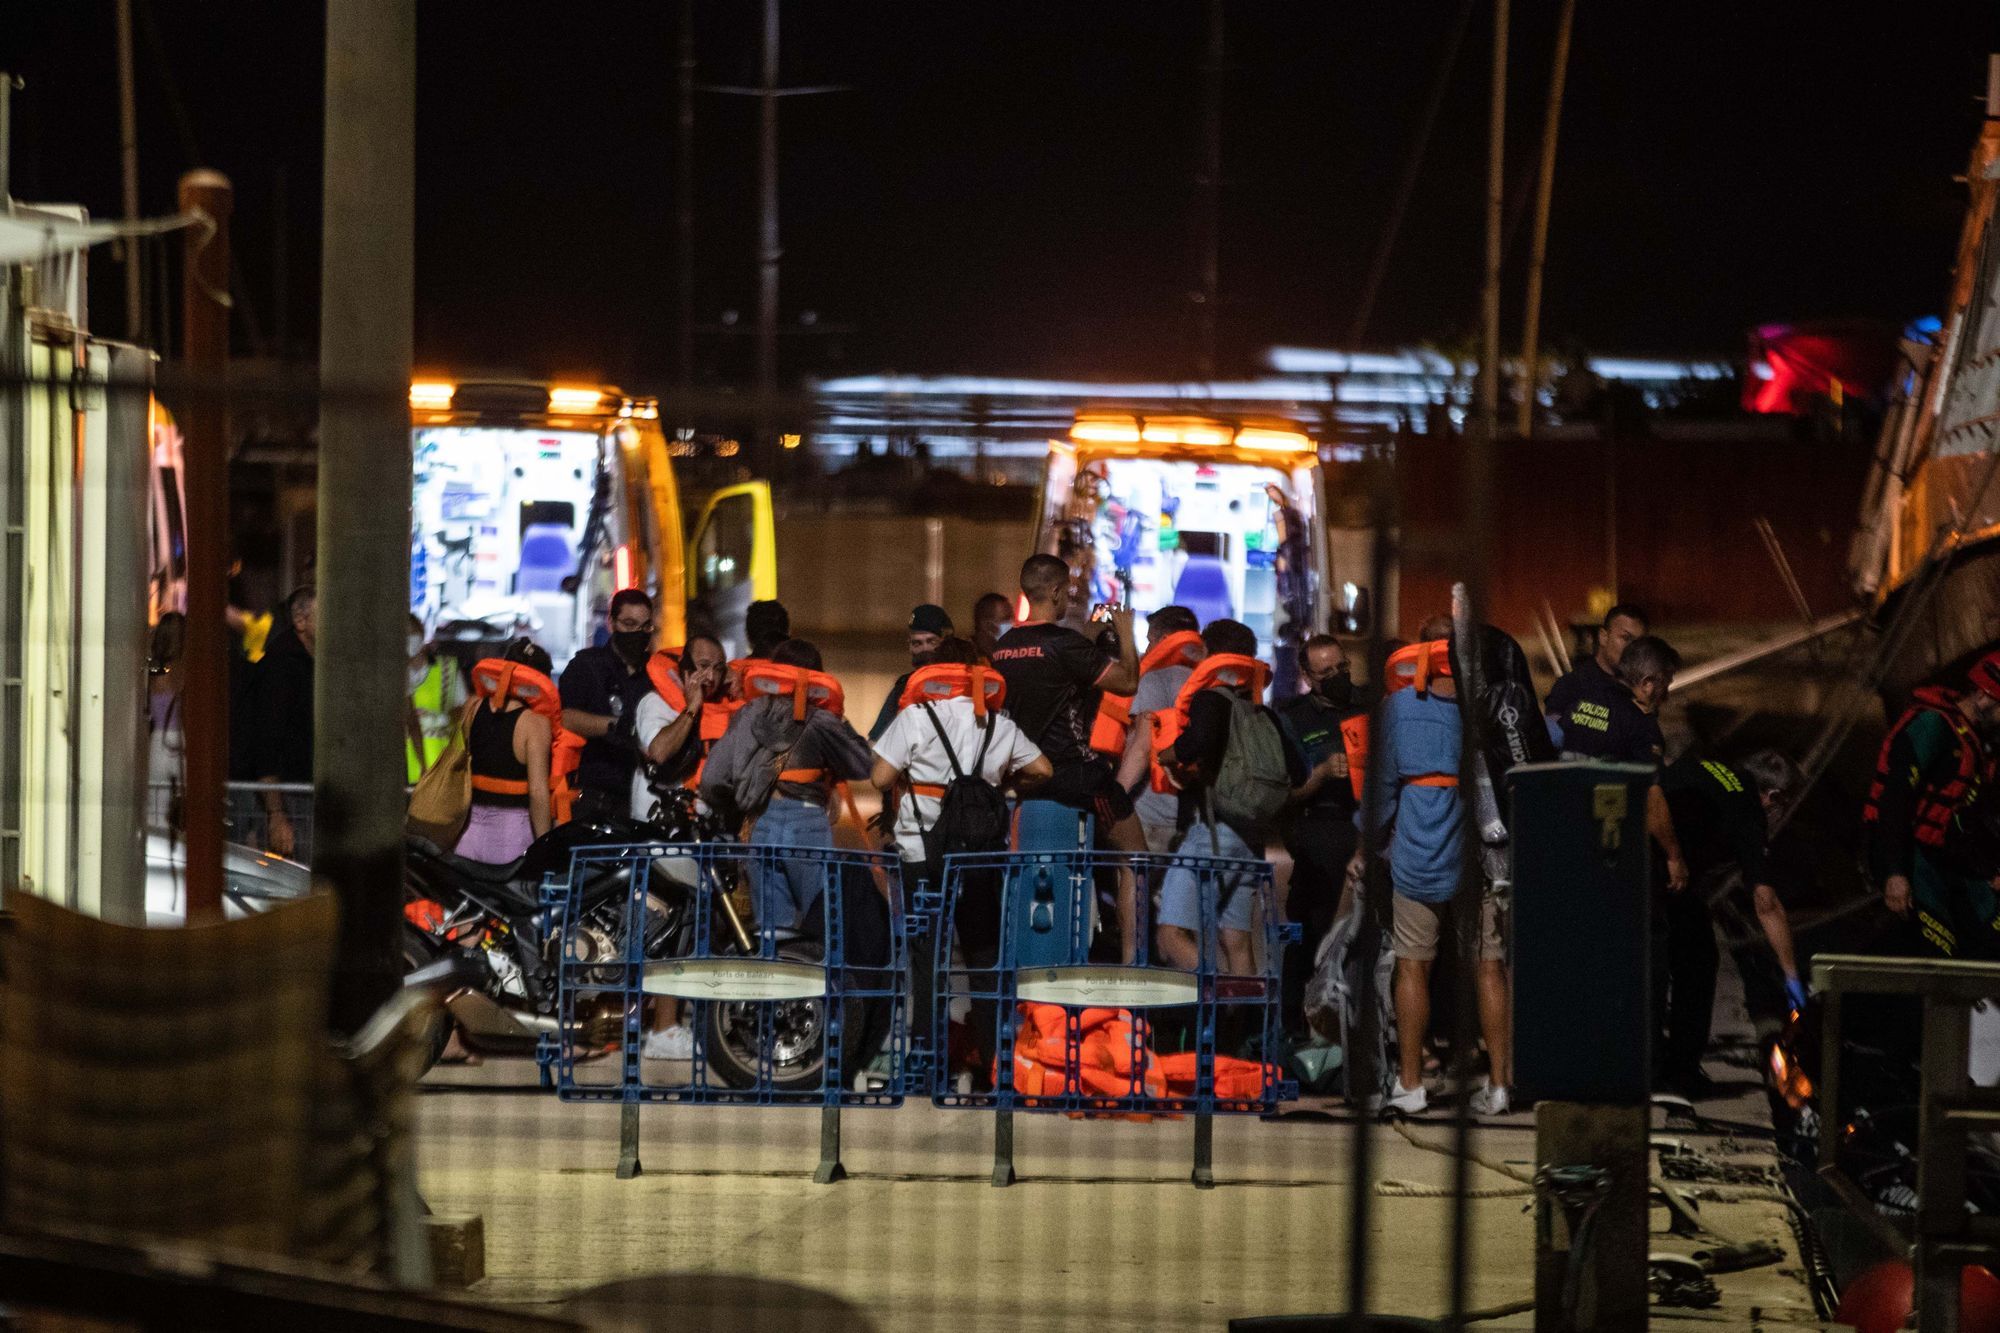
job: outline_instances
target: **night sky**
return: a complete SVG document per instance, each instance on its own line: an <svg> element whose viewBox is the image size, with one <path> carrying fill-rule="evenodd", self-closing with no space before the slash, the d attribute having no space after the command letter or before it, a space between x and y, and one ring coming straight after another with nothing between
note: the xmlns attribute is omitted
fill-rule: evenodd
<svg viewBox="0 0 2000 1333"><path fill-rule="evenodd" d="M1182 375L1192 370L1193 190L1204 8L1198 3L793 3L785 6L785 79L852 90L783 104L784 317L813 312L820 332L785 340L791 369ZM2000 22L1986 0L1930 0L1918 7L1583 1L1558 164L1547 312L1550 337L1596 351L1735 354L1753 323L1826 316L1908 317L1935 310L1945 291L1963 198L1954 181L1977 130L1986 51L2000 48ZM420 13L418 353L425 364L542 373L597 372L643 391L671 373L674 3L424 1ZM1342 341L1459 3L1230 3L1222 262L1224 372L1250 370L1266 345ZM317 278L322 17L318 5L267 0L137 0L143 211L172 212L174 177L200 160L235 179L240 283L268 344L283 312L293 345L310 343ZM14 194L119 210L112 0L18 5L0 34L0 57L29 84L15 99ZM1377 345L1464 339L1476 323L1489 21L1479 6L1367 340ZM697 110L698 316L715 326L730 309L753 321L754 103L701 93ZM1516 0L1509 192L1530 186L1557 0ZM701 79L754 82L759 5L709 2L696 15ZM746 347L717 333L702 339L710 377L740 375ZM116 269L95 268L96 322L122 328ZM276 292L273 234L283 225L290 257L285 300ZM1519 338L1518 279L1510 290L1506 336ZM1525 226L1509 263L1525 267Z"/></svg>

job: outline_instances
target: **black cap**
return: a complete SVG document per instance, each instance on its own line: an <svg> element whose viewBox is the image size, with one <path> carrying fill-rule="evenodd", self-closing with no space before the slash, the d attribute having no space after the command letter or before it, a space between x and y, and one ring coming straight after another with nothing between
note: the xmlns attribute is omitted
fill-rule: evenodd
<svg viewBox="0 0 2000 1333"><path fill-rule="evenodd" d="M953 631L953 623L949 615L943 608L933 604L921 604L914 608L909 623L909 632L914 633L918 632L946 635Z"/></svg>

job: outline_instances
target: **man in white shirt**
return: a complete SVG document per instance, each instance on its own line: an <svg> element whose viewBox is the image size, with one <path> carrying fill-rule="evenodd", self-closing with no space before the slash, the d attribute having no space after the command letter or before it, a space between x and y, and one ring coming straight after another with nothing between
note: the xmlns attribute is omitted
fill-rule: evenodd
<svg viewBox="0 0 2000 1333"><path fill-rule="evenodd" d="M685 708L678 708L656 689L649 689L637 704L634 715L634 734L644 758L632 778L630 814L635 821L649 822L658 798L652 787L655 773L666 786L681 782L695 773L701 761L700 718L704 702L719 697L726 685L727 659L721 644L713 637L697 634L690 637L683 650L678 671Z"/></svg>
<svg viewBox="0 0 2000 1333"><path fill-rule="evenodd" d="M967 777L976 775L997 788L1010 784L1024 790L1049 778L1053 771L1050 761L1005 713L989 708L979 718L971 698L961 695L925 707L914 704L901 710L876 743L871 781L895 807L894 835L905 865L907 885L924 881L942 889L943 864L928 859L923 834L937 823L943 789L956 778L952 759ZM969 968L991 968L998 956L1000 910L997 874L968 877L952 914L960 947ZM941 641L934 663L973 666L977 653L969 641L954 637ZM972 1017L981 1048L980 1068L991 1062L993 1015L989 1004ZM931 1023L929 985L919 985L913 1022L921 1032ZM928 978L926 941L912 944L919 978Z"/></svg>

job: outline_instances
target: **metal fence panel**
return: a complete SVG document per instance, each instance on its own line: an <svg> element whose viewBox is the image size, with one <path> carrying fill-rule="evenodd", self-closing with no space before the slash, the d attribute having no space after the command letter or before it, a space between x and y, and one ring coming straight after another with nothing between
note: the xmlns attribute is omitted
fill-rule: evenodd
<svg viewBox="0 0 2000 1333"><path fill-rule="evenodd" d="M925 1051L933 1103L946 1108L1145 1115L1264 1114L1299 1092L1273 1059L1280 1046L1280 980L1283 946L1299 934L1278 912L1269 862L1204 856L1061 850L947 857L944 890L919 906L938 922L930 934L934 1000ZM991 1008L997 1058L992 1091L958 1091L943 1060L953 1002ZM1064 1014L1059 1088L1017 1087L1015 1057L1035 1037L1024 1002L1060 1006ZM1158 957L1156 895L1169 888L1194 891L1199 914L1196 967L1177 968ZM999 946L991 962L952 961L952 939L967 894L999 891ZM1096 891L1122 874L1133 875L1137 941L1133 964L1118 963L1116 936L1094 930ZM1192 1031L1193 1076L1175 1091L1149 1075L1156 1033L1177 1018ZM1225 909L1243 907L1247 895L1252 960L1232 968L1224 959L1219 923ZM1257 1071L1247 1087L1238 1077L1217 1088L1218 1037L1253 1052ZM1103 1031L1105 1010L1131 1010L1133 1020Z"/></svg>
<svg viewBox="0 0 2000 1333"><path fill-rule="evenodd" d="M544 884L544 904L561 919L560 1032L552 1061L559 1095L567 1099L738 1105L895 1106L905 1096L907 942L900 860L890 854L801 847L649 843L577 849L566 877ZM797 933L747 919L733 897L767 875L815 885ZM642 1050L652 1006L678 1001L693 1035L693 1058L684 1062L645 1059ZM615 1060L593 1060L592 1028L601 1029L608 1009L616 1018ZM872 1072L866 1064L879 1045L881 1058Z"/></svg>

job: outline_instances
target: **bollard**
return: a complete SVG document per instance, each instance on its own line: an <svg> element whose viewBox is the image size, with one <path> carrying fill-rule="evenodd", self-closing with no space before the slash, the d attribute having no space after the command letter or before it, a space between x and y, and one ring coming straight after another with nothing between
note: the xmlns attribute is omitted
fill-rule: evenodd
<svg viewBox="0 0 2000 1333"><path fill-rule="evenodd" d="M1516 1081L1522 1095L1537 1101L1536 1329L1542 1333L1567 1333L1574 1329L1644 1327L1648 1300L1648 1137L1651 1070L1649 849L1644 814L1653 771L1641 765L1573 763L1522 765L1508 775L1513 800Z"/></svg>

